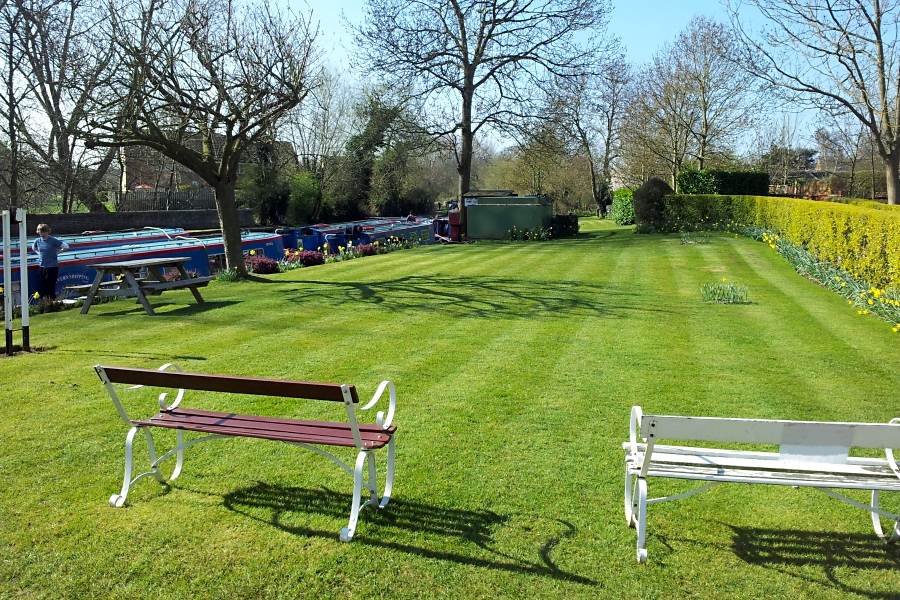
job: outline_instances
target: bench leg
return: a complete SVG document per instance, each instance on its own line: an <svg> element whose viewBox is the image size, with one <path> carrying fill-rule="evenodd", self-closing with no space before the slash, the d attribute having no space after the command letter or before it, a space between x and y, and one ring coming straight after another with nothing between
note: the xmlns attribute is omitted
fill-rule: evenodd
<svg viewBox="0 0 900 600"><path fill-rule="evenodd" d="M388 451L386 479L384 492L378 504L378 508L384 508L389 503L392 491L394 475L395 440L392 438L388 445Z"/></svg>
<svg viewBox="0 0 900 600"><path fill-rule="evenodd" d="M626 520L629 527L634 528L635 526L635 515L636 509L634 501L634 485L632 476L630 472L629 466L626 462L625 469L625 480L624 501L624 505Z"/></svg>
<svg viewBox="0 0 900 600"><path fill-rule="evenodd" d="M880 519L881 515L877 512L872 511L871 516L873 525L876 535L883 541L889 544L896 542L900 537L900 519L896 519L893 526L893 530L888 537L883 532ZM879 510L879 490L872 490L871 505L873 509Z"/></svg>
<svg viewBox="0 0 900 600"><path fill-rule="evenodd" d="M646 526L647 494L647 485L645 479L638 477L636 483L636 493L637 497L635 505L636 509L635 522L638 537L637 542L637 559L640 564L646 563L648 554L645 548Z"/></svg>
<svg viewBox="0 0 900 600"><path fill-rule="evenodd" d="M130 488L134 483L143 478L152 475L160 482L164 484L164 480L161 475L157 466L155 466L156 460L156 454L152 436L149 429L133 426L126 437L125 452L125 468L123 485L120 493L112 495L109 500L109 504L114 507L122 507L126 501ZM139 430L142 430L147 440L151 470L135 477L132 480L133 464L133 441L135 436Z"/></svg>
<svg viewBox="0 0 900 600"><path fill-rule="evenodd" d="M369 451L361 451L358 456L356 461L354 473L354 483L353 500L351 508L350 518L347 527L342 529L340 536L341 541L346 542L350 542L354 536L360 510L371 503L373 498L377 499L377 494L374 488L374 481L375 469L374 458ZM363 482L363 469L367 461L369 464L369 482L365 484L369 491L370 497L364 505L361 500Z"/></svg>

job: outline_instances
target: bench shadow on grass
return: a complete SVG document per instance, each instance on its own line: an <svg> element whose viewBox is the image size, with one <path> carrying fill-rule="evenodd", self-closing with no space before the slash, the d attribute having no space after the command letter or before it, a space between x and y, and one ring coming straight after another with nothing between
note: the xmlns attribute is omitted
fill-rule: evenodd
<svg viewBox="0 0 900 600"><path fill-rule="evenodd" d="M464 510L430 505L393 498L384 510L367 508L361 512L356 535L352 543L389 549L418 556L480 567L554 578L592 586L599 585L594 580L560 570L552 561L551 552L559 542L575 533L575 527L568 522L556 520L564 529L561 534L547 538L540 550L540 561L524 560L490 548L494 531L508 522L510 517L486 510ZM338 531L322 531L290 523L293 515L308 513L331 516L344 522L349 518L351 496L326 489L310 489L257 482L252 486L239 489L223 496L225 508L295 535L311 536L337 540ZM419 546L392 541L385 541L365 535L364 530L373 527L394 529L437 540L436 546L448 543L458 547L460 541L475 545L471 555L444 550L437 547Z"/></svg>
<svg viewBox="0 0 900 600"><path fill-rule="evenodd" d="M151 305L155 312L155 315L148 315L140 303L132 303L128 300L128 308L123 308L120 310L97 313L98 316L105 317L131 315L141 315L152 318L157 317L183 317L218 309L224 308L239 303L239 301L233 300L227 301L206 301L202 304L193 302L184 306L176 302L163 302L155 303L151 302ZM180 306L180 308L159 312L160 309L164 309L171 306ZM116 305L125 304L123 301L115 302ZM96 308L92 305L91 309Z"/></svg>
<svg viewBox="0 0 900 600"><path fill-rule="evenodd" d="M732 549L736 555L747 563L771 569L816 584L833 588L847 594L855 594L871 598L898 598L898 591L894 589L883 591L854 587L839 580L849 570L856 571L864 577L865 572L884 571L895 573L900 569L900 547L883 543L874 535L834 533L797 530L760 529L729 526L733 530ZM824 579L813 577L811 568L821 569Z"/></svg>
<svg viewBox="0 0 900 600"><path fill-rule="evenodd" d="M574 316L623 317L637 313L665 313L669 312L635 300L636 292L604 284L591 284L578 281L525 280L491 277L442 276L413 276L367 282L337 281L299 281L300 287L284 290L287 300L300 304L321 302L322 295L341 301L375 305L396 312L424 310L456 317L494 318L499 317L567 317Z"/></svg>

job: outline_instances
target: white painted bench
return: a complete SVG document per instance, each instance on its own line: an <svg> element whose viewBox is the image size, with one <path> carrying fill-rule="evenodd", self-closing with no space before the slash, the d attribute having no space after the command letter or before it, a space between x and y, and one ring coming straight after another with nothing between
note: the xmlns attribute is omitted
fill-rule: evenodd
<svg viewBox="0 0 900 600"><path fill-rule="evenodd" d="M629 526L637 528L637 560L646 563L647 553L645 547L647 506L688 497L722 483L752 483L816 488L833 497L870 512L875 532L883 541L891 543L900 538L900 516L879 509L879 491L900 491L900 471L890 449L900 446L900 419L894 419L888 424L795 421L648 415L643 415L640 406L632 407L629 441L622 444L625 451L625 513ZM709 482L679 495L647 499L647 481L651 476ZM778 445L779 452L765 452L667 445L660 444L660 440ZM871 490L871 504L867 505L838 494L829 488ZM886 448L886 458L861 458L848 456L851 448ZM893 521L892 532L885 537L880 520L881 515Z"/></svg>
<svg viewBox="0 0 900 600"><path fill-rule="evenodd" d="M369 404L357 409L359 398L355 386L323 383L254 378L182 372L178 365L166 364L155 370L95 365L95 370L106 388L121 418L130 429L125 441L125 470L121 493L110 496L110 506L123 507L131 486L140 479L151 476L164 484L159 464L174 455L178 458L170 480L175 480L181 472L186 448L208 440L241 437L279 441L310 450L333 461L355 479L349 524L341 530L340 539L348 543L354 536L360 511L367 506L383 509L390 500L393 483L396 426L391 424L396 408L396 389L392 382L383 380ZM179 407L186 390L343 402L348 421L313 421L191 409ZM137 420L130 419L119 397L119 392L141 389L146 386L179 390L174 401L167 405L167 391L158 396L159 413L149 419ZM150 470L133 478L133 441L139 431L144 434L147 444ZM152 432L153 428L176 429L176 447L157 458ZM358 412L374 408L386 390L390 394L387 414L378 411L375 425L360 424L357 418ZM384 493L379 497L374 452L387 446L387 461ZM354 468L321 447L355 448L358 452ZM205 434L185 442L184 431Z"/></svg>

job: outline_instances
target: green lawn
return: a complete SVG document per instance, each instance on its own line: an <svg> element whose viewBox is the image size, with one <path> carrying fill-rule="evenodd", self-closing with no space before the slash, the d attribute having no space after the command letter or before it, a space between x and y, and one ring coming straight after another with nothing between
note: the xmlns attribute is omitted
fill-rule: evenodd
<svg viewBox="0 0 900 600"><path fill-rule="evenodd" d="M423 248L263 277L257 282L210 285L200 308L185 290L151 299L159 314L151 318L131 301L33 318L32 339L43 353L1 359L0 474L0 597L97 598L427 597L672 598L687 597L794 598L895 597L900 589L900 552L876 541L867 514L807 488L725 485L685 501L649 507L648 565L635 563L635 532L626 526L622 508L623 454L631 405L641 404L646 412L742 417L885 422L896 415L900 373L900 337L876 318L860 316L841 298L800 277L765 244L713 234L710 245L680 245L678 236L641 236L593 219L584 219L578 238L544 243L493 243ZM399 391L397 476L394 499L385 511L364 510L352 544L337 540L348 516L352 480L321 456L282 444L248 439L209 442L189 449L183 475L168 488L146 478L134 486L125 509L111 509L106 500L121 487L125 427L91 368L96 363L153 368L171 360L199 372L355 383L365 398L387 377ZM298 400L188 395L186 406L297 417L340 416L343 408ZM749 285L751 305L709 305L700 301L700 284L724 279ZM145 393L127 402L134 418L153 415L156 397ZM652 496L687 488L675 482L650 482ZM166 447L175 436L163 431L157 445Z"/></svg>

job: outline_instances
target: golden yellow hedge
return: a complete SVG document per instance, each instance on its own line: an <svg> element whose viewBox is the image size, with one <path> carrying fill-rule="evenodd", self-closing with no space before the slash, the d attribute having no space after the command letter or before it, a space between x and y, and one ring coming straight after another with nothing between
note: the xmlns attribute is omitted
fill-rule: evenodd
<svg viewBox="0 0 900 600"><path fill-rule="evenodd" d="M671 219L683 222L701 222L697 218L721 222L729 220L739 224L759 226L776 232L795 245L804 247L813 254L878 287L900 287L900 211L876 209L868 206L761 196L700 196L674 195L667 198Z"/></svg>

